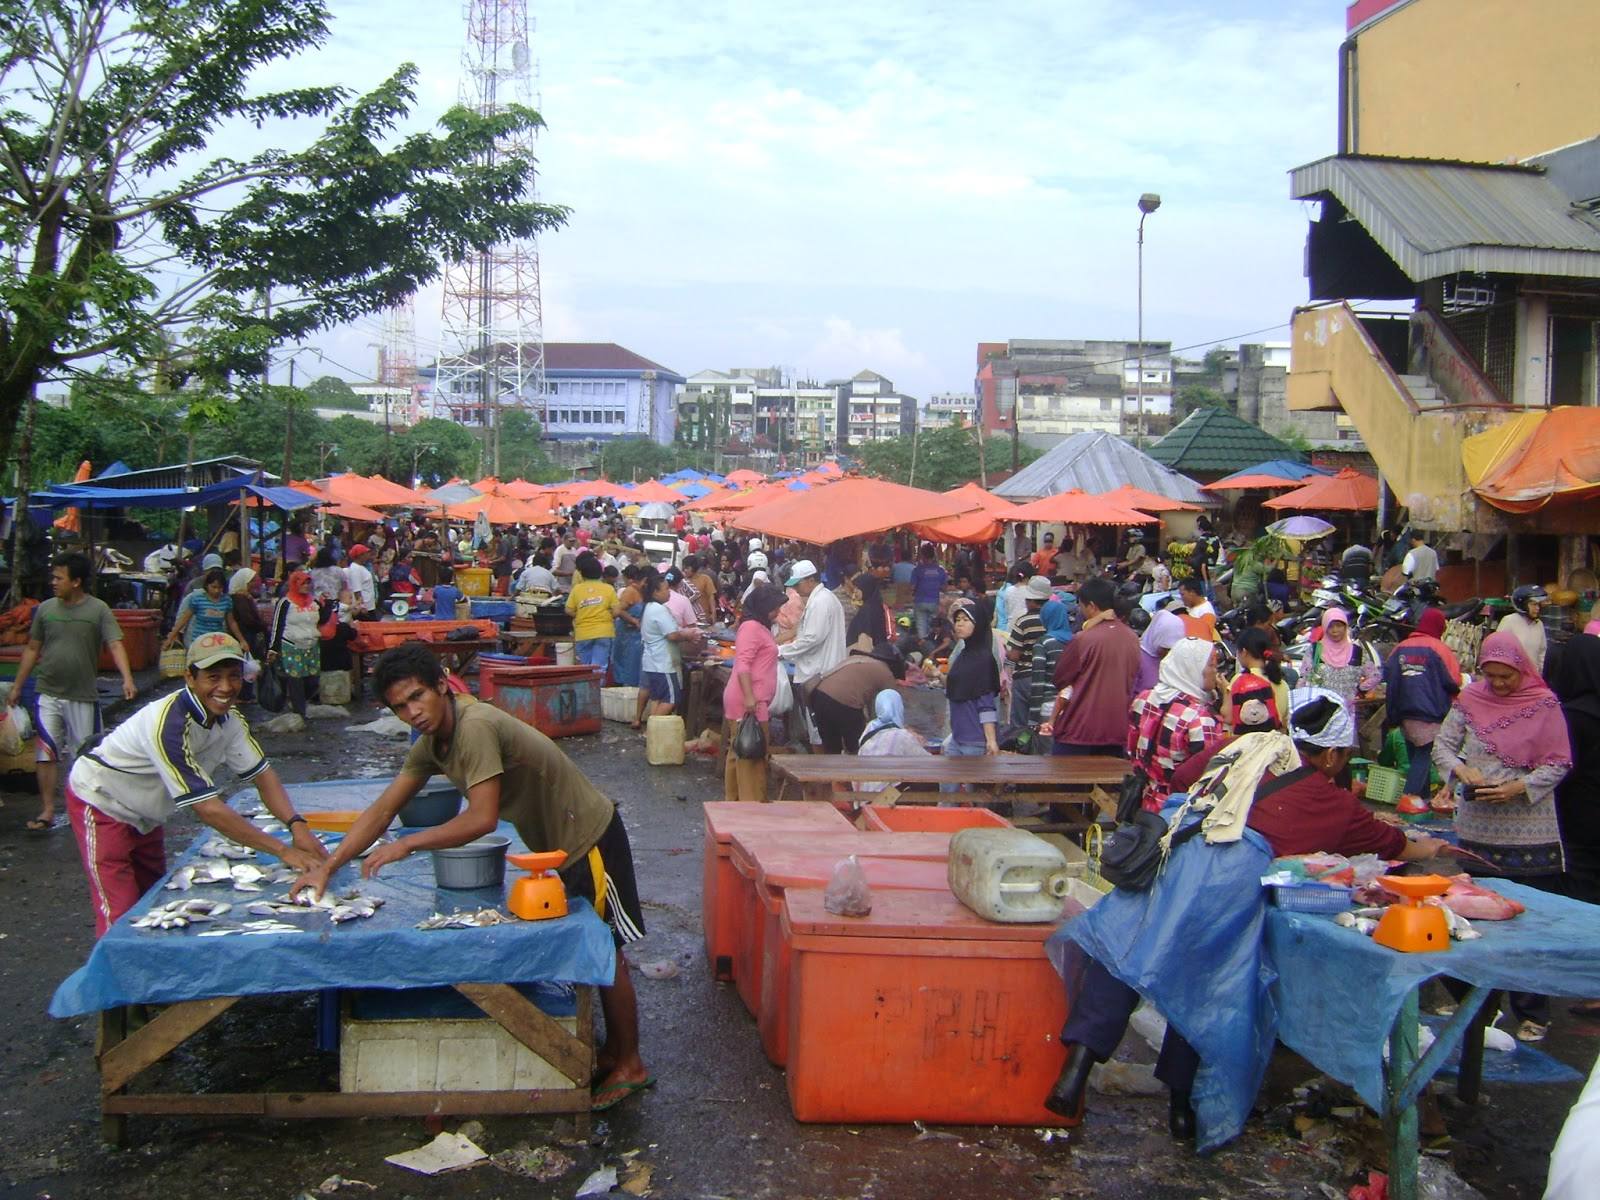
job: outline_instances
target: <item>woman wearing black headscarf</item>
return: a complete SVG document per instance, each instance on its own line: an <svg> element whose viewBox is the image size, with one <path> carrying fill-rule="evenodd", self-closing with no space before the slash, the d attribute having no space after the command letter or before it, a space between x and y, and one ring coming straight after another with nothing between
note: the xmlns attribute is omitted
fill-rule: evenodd
<svg viewBox="0 0 1600 1200"><path fill-rule="evenodd" d="M1573 759L1571 771L1556 787L1555 798L1561 838L1565 853L1565 889L1571 897L1590 903L1600 903L1600 637L1585 633L1571 637L1559 650L1550 666L1549 684L1561 703L1569 733ZM1593 1015L1600 1016L1600 1003L1596 1003Z"/></svg>
<svg viewBox="0 0 1600 1200"><path fill-rule="evenodd" d="M854 587L860 595L860 606L847 627L846 646L858 647L860 637L866 636L868 643L858 648L869 650L890 640L890 623L888 611L882 597L880 580L869 571L858 574L852 581Z"/></svg>
<svg viewBox="0 0 1600 1200"><path fill-rule="evenodd" d="M950 733L944 744L944 754L954 756L973 756L998 754L997 727L1001 681L999 660L986 601L962 601L953 606L951 615L958 642L948 664L945 687L949 711Z"/></svg>

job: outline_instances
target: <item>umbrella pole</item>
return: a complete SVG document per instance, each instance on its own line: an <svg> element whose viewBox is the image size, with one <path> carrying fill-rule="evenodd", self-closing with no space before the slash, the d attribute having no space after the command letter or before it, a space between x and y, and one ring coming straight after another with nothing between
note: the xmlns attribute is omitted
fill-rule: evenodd
<svg viewBox="0 0 1600 1200"><path fill-rule="evenodd" d="M239 531L240 535L240 567L248 567L250 562L250 542L248 522L248 492L242 489L240 495Z"/></svg>

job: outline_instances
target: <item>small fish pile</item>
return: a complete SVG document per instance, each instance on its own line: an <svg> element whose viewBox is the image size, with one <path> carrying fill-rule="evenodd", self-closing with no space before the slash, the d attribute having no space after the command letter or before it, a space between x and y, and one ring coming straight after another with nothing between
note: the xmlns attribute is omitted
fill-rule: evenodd
<svg viewBox="0 0 1600 1200"><path fill-rule="evenodd" d="M456 929L473 928L515 923L518 919L493 908L485 908L477 911L457 910L447 916L437 912L416 925L418 930Z"/></svg>
<svg viewBox="0 0 1600 1200"><path fill-rule="evenodd" d="M253 858L257 855L256 851L225 838L213 837L199 847L198 854L204 858L239 860Z"/></svg>
<svg viewBox="0 0 1600 1200"><path fill-rule="evenodd" d="M1334 918L1334 923L1367 936L1372 935L1385 911L1385 907L1363 907L1337 914ZM1440 908L1444 911L1451 940L1464 941L1480 939L1483 935L1472 927L1468 919L1453 911L1449 906L1436 903L1438 897L1428 897L1424 902Z"/></svg>
<svg viewBox="0 0 1600 1200"><path fill-rule="evenodd" d="M143 916L132 923L134 928L167 930L186 927L191 924L213 921L230 910L232 906L224 902L196 898L175 901L153 907Z"/></svg>
<svg viewBox="0 0 1600 1200"><path fill-rule="evenodd" d="M257 902L249 905L249 911L260 916L299 916L324 912L334 924L372 917L385 902L381 898L363 895L355 891L336 897L325 894L319 898L313 898L308 890L293 898L285 896L272 900Z"/></svg>
<svg viewBox="0 0 1600 1200"><path fill-rule="evenodd" d="M279 866L260 866L246 862L229 864L226 860L213 858L179 868L165 886L166 890L187 891L194 886L231 882L234 890L240 892L260 892L265 884L291 882L297 875L292 869Z"/></svg>

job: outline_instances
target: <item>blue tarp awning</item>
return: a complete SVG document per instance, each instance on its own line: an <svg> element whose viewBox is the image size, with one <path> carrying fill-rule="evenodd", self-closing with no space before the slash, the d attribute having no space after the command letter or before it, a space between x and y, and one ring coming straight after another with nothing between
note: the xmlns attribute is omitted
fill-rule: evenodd
<svg viewBox="0 0 1600 1200"><path fill-rule="evenodd" d="M258 484L259 473L224 481L198 488L116 488L95 486L91 484L58 484L29 496L29 507L54 509L73 507L93 510L116 509L133 507L159 509L203 507L236 501L242 491L263 491ZM267 488L268 492L286 492L303 499L303 503L295 503L293 507L305 507L320 503L316 498L289 489Z"/></svg>
<svg viewBox="0 0 1600 1200"><path fill-rule="evenodd" d="M691 499L698 499L710 493L713 489L699 482L684 483L681 487L675 487L674 490L680 491L683 495Z"/></svg>
<svg viewBox="0 0 1600 1200"><path fill-rule="evenodd" d="M319 505L324 502L317 497L290 487L279 487L257 484L250 484L241 489L235 487L235 491L242 490L255 495L274 507L288 511L294 511Z"/></svg>

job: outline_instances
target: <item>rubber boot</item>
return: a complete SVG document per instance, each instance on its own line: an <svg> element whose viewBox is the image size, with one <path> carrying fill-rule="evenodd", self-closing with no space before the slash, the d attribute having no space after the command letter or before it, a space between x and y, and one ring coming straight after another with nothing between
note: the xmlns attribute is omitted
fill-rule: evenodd
<svg viewBox="0 0 1600 1200"><path fill-rule="evenodd" d="M1171 1091L1169 1095L1169 1131L1174 1139L1180 1141L1193 1140L1196 1136L1196 1118L1191 1102L1190 1092Z"/></svg>
<svg viewBox="0 0 1600 1200"><path fill-rule="evenodd" d="M1046 1109L1068 1120L1081 1120L1085 1110L1085 1096L1090 1072L1099 1060L1083 1045L1074 1043L1069 1045L1067 1059L1054 1086L1044 1102Z"/></svg>

